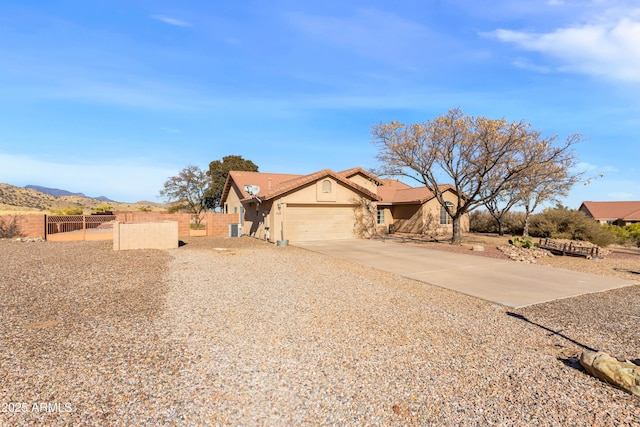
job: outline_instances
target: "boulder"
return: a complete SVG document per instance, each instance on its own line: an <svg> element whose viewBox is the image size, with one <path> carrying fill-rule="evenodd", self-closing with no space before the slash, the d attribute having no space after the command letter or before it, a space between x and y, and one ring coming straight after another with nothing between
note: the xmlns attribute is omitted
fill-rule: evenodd
<svg viewBox="0 0 640 427"><path fill-rule="evenodd" d="M628 361L620 361L604 352L584 351L580 358L580 363L587 372L593 376L624 390L636 396L640 397L640 366Z"/></svg>

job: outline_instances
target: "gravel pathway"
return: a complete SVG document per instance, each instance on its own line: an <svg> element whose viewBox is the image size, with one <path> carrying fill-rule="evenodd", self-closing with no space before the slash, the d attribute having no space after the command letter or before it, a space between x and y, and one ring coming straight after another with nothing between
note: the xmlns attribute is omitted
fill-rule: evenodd
<svg viewBox="0 0 640 427"><path fill-rule="evenodd" d="M462 425L627 425L640 425L640 400L590 377L577 367L575 359L584 345L633 359L640 358L639 315L640 285L518 310L515 317L498 305L292 247L281 248L248 238L232 239L201 238L188 240L186 246L170 251L113 251L106 242L32 243L0 241L0 425Z"/></svg>

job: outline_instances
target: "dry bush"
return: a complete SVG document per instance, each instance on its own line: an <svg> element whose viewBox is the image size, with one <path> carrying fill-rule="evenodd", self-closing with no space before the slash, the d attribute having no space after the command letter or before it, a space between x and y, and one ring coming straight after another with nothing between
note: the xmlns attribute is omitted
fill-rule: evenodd
<svg viewBox="0 0 640 427"><path fill-rule="evenodd" d="M0 238L9 238L24 237L19 227L18 222L21 216L15 215L7 217L0 217Z"/></svg>

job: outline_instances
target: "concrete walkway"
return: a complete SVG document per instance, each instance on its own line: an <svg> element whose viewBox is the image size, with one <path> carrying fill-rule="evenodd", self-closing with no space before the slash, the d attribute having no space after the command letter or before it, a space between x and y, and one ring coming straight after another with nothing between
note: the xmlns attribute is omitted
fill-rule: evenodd
<svg viewBox="0 0 640 427"><path fill-rule="evenodd" d="M609 277L505 260L426 249L421 247L377 240L355 240L300 242L293 245L306 249L355 262L363 265L398 274L402 276L456 291L514 308L595 292L638 284L635 282Z"/></svg>

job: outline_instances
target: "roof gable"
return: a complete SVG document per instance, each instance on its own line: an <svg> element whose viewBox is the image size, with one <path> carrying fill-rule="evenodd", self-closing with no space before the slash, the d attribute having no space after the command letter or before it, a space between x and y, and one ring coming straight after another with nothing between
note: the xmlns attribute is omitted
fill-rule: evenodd
<svg viewBox="0 0 640 427"><path fill-rule="evenodd" d="M339 172L338 171L338 175L341 175L347 178L350 178L354 176L359 174L372 181L377 185L382 185L382 180L373 174L367 171L360 167L357 167Z"/></svg>
<svg viewBox="0 0 640 427"><path fill-rule="evenodd" d="M267 191L274 187L279 186L284 182L294 180L303 176L296 174L285 174L241 171L230 171L226 181L220 201L221 206L227 198L229 193L234 183L240 194L240 199L247 199L253 197L245 191L245 185L256 185L260 187L260 193Z"/></svg>

